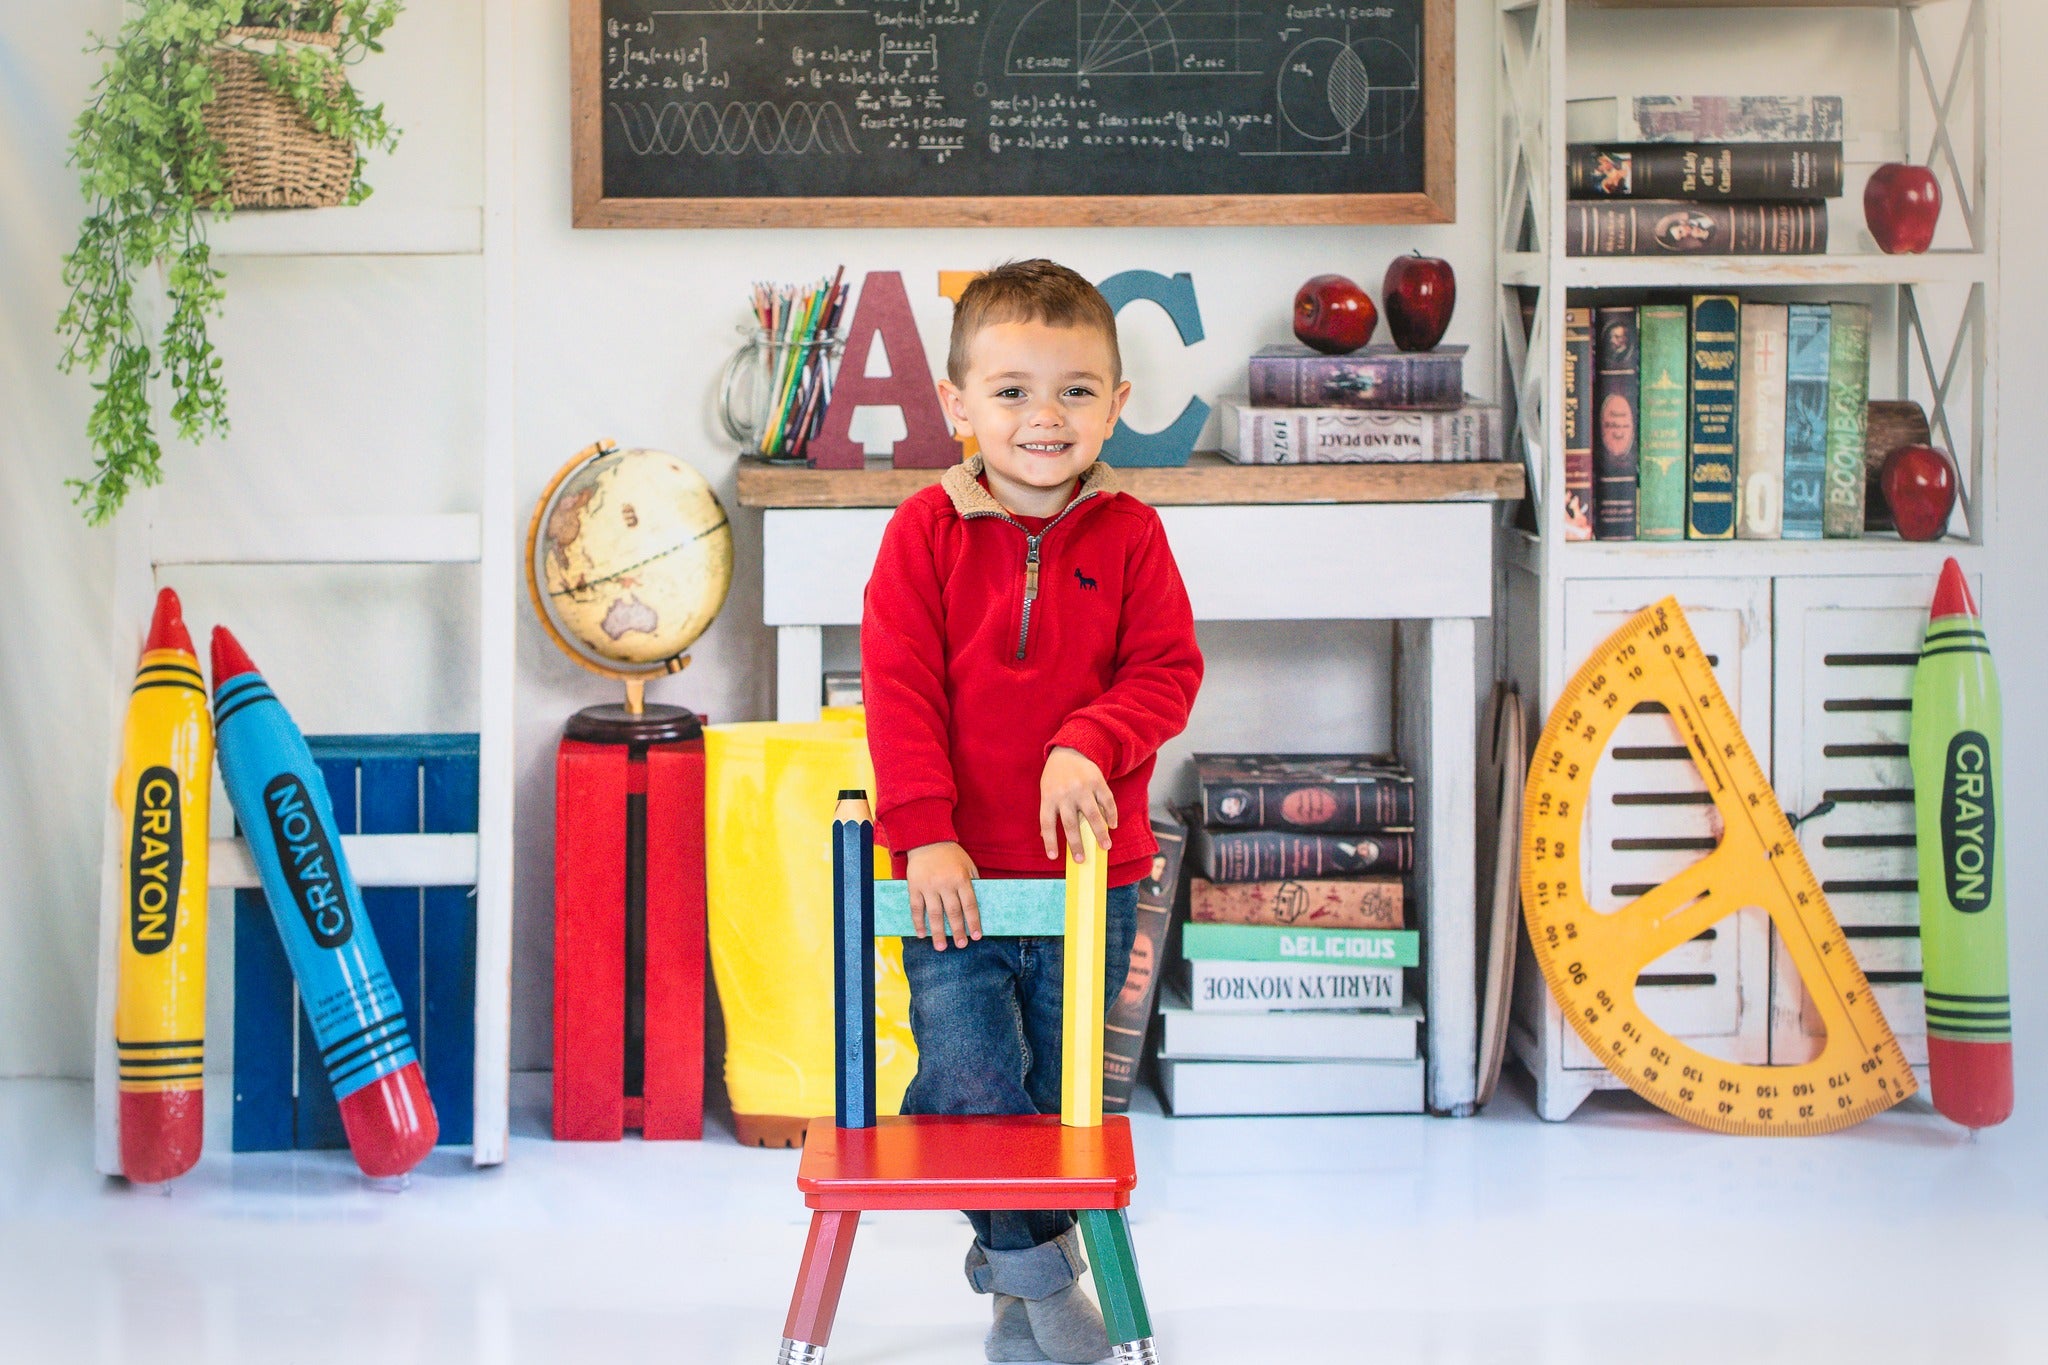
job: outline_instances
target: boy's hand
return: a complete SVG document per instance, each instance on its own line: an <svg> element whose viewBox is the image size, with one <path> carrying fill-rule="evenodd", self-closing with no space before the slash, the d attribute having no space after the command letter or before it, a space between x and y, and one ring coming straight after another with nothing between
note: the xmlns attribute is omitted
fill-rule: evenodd
<svg viewBox="0 0 2048 1365"><path fill-rule="evenodd" d="M949 931L956 946L965 947L970 938L978 940L982 937L977 904L971 883L978 871L963 846L956 842L942 842L917 847L908 854L906 874L914 935L919 938L930 937L935 950L943 951Z"/></svg>
<svg viewBox="0 0 2048 1365"><path fill-rule="evenodd" d="M1058 856L1057 829L1064 828L1067 845L1077 863L1086 860L1080 837L1080 824L1085 819L1094 829L1098 847L1106 851L1111 845L1109 831L1117 826L1116 804L1101 770L1079 750L1057 746L1048 757L1041 778L1040 826L1048 858Z"/></svg>

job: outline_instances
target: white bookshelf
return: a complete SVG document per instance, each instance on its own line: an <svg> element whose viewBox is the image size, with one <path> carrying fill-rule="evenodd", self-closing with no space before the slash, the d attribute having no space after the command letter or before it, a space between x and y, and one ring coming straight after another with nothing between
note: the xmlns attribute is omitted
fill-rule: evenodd
<svg viewBox="0 0 2048 1365"><path fill-rule="evenodd" d="M1996 366L1991 362L1998 314L1996 0L1498 0L1499 204L1497 268L1502 346L1528 477L1533 524L1499 529L1495 656L1535 708L1531 739L1585 654L1628 613L1672 592L1693 617L1756 752L1795 819L1825 787L1825 732L1844 723L1841 699L1898 699L1910 667L1854 668L1841 660L1898 656L1914 616L1900 604L1927 601L1943 559L1955 555L1981 592L1996 479ZM1872 398L1917 400L1962 473L1962 496L1946 540L1917 545L1889 536L1834 541L1571 542L1565 541L1561 349L1567 295L1591 290L1692 292L1735 289L1750 298L1861 301L1873 306ZM1568 99L1649 93L1839 93L1846 98L1848 174L1844 197L1831 203L1829 252L1818 256L1681 259L1566 256L1564 154ZM1730 917L1718 939L1690 944L1649 971L1678 981L1638 987L1646 1011L1702 1050L1758 1063L1799 1048L1800 989L1763 924ZM1911 832L1902 712L1878 710L1852 738L1885 751L1862 776L1887 798L1846 804L1799 827L1802 845L1815 863L1866 970L1883 973L1895 1002L1917 995L1918 943L1898 904L1866 898L1859 885L1898 881L1899 850L1844 855L1840 835ZM1688 764L1621 764L1605 759L1586 841L1588 882L1617 909L1635 885L1662 880L1700 855L1682 846L1714 836L1696 807L1657 803L1698 783ZM1620 1087L1564 1024L1524 944L1511 1046L1537 1080L1539 1113L1562 1120L1592 1091ZM1862 227L1861 192L1875 147L1934 168L1945 198L1937 249L1916 257L1879 254ZM1924 1056L1918 1013L1894 1011L1891 1021L1912 1057Z"/></svg>

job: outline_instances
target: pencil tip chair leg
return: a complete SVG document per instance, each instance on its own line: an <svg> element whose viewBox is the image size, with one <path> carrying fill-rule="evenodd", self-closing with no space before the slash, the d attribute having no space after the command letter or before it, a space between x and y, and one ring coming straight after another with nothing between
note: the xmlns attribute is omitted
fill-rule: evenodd
<svg viewBox="0 0 2048 1365"><path fill-rule="evenodd" d="M1157 1365L1125 1211L1137 1179L1128 1118L1102 1114L1102 1029L1106 862L1084 825L1084 864L1069 864L1066 887L1050 881L976 882L984 934L1061 932L1047 918L1058 915L1067 939L1062 1110L1059 1115L907 1116L876 1118L871 1034L874 1011L874 936L907 934L908 908L902 882L890 882L881 908L873 868L873 827L864 793L843 793L833 831L837 1109L835 1125L811 1124L797 1178L813 1220L776 1365L822 1365L860 1214L869 1210L987 1208L1071 1210L1080 1221L1114 1360L1121 1365ZM993 914L999 902L1015 910L1007 928Z"/></svg>

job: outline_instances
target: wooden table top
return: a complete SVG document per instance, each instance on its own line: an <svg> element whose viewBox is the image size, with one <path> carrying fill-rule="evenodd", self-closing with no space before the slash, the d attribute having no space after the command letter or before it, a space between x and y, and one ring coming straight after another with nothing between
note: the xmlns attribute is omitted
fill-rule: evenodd
<svg viewBox="0 0 2048 1365"><path fill-rule="evenodd" d="M1525 496L1525 471L1519 462L1250 465L1234 463L1214 452L1196 452L1184 468L1119 468L1119 479L1130 493L1152 506L1513 501ZM941 479L942 469L897 470L884 463L871 463L865 470L817 470L741 460L738 471L739 504L759 508L888 508Z"/></svg>

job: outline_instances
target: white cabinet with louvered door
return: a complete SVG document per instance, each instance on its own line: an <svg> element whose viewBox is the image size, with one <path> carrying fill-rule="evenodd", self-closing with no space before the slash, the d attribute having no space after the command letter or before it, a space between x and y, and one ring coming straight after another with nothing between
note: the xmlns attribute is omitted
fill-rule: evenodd
<svg viewBox="0 0 2048 1365"><path fill-rule="evenodd" d="M1586 884L1594 908L1611 913L1695 863L1715 847L1721 834L1718 815L1675 727L1655 704L1644 704L1619 726L1594 775L1585 844ZM1564 655L1580 662L1634 613L1667 595L1676 595L1759 759L1767 764L1771 753L1771 591L1766 579L1568 580L1565 586ZM1646 967L1637 981L1638 997L1651 1018L1710 1055L1756 1064L1768 1060L1768 920L1761 910L1745 908ZM1591 1091L1620 1086L1565 1025L1547 990L1519 991L1517 1040L1524 1060L1538 1079L1538 1108L1545 1118L1563 1118ZM1541 982L1525 946L1522 981Z"/></svg>
<svg viewBox="0 0 2048 1365"><path fill-rule="evenodd" d="M1779 700L1773 781L1790 816L1815 812L1798 826L1799 841L1892 1029L1912 1064L1923 1068L1926 1060L1911 773L1907 752L1912 680L1936 579L1933 575L1894 577L1778 579L1775 591L1775 662ZM1772 1062L1797 1063L1818 1055L1822 1032L1802 983L1775 938L1772 956Z"/></svg>

